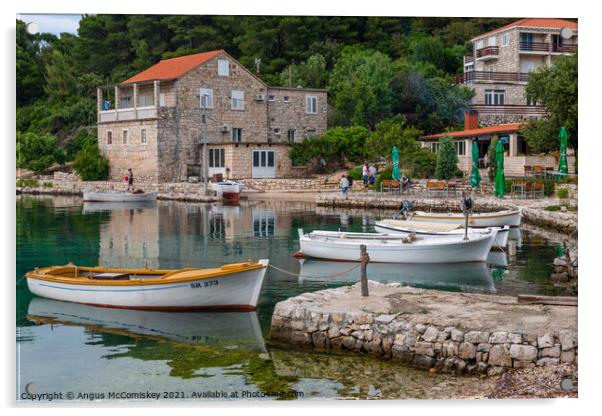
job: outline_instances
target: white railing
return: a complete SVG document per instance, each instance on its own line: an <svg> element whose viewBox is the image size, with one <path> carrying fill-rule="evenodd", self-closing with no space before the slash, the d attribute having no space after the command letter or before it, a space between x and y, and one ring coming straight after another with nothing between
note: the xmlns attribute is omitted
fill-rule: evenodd
<svg viewBox="0 0 602 416"><path fill-rule="evenodd" d="M99 122L123 121L130 120L157 118L157 108L154 106L145 106L147 107L130 108L126 108L114 110L104 110L99 112Z"/></svg>

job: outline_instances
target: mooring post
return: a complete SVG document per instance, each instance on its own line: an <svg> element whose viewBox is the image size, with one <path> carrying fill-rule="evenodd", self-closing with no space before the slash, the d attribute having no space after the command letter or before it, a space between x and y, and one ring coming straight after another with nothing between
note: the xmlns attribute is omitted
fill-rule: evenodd
<svg viewBox="0 0 602 416"><path fill-rule="evenodd" d="M369 256L367 252L366 245L362 244L360 247L360 251L361 273L360 277L361 283L361 296L369 296L368 286L367 271L367 266L370 260Z"/></svg>
<svg viewBox="0 0 602 416"><path fill-rule="evenodd" d="M467 210L464 212L465 218L465 229L464 236L463 240L468 240L468 228L469 220L468 222L469 214Z"/></svg>

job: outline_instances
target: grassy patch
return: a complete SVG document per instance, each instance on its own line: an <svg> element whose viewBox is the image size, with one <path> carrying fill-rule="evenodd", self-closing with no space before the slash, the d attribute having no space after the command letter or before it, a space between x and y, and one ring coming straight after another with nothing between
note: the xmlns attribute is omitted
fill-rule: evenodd
<svg viewBox="0 0 602 416"><path fill-rule="evenodd" d="M16 186L19 187L38 187L39 183L38 184L38 180L34 179L18 179L16 182Z"/></svg>
<svg viewBox="0 0 602 416"><path fill-rule="evenodd" d="M51 182L44 182L43 185L44 188L51 188L53 187L53 183Z"/></svg>

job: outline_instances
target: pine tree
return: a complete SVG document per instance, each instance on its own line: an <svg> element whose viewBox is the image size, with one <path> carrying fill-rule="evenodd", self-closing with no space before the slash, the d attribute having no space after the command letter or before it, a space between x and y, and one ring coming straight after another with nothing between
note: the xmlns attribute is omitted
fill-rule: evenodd
<svg viewBox="0 0 602 416"><path fill-rule="evenodd" d="M449 137L445 137L439 142L436 168L435 173L436 178L440 180L448 180L458 175L458 159L455 145Z"/></svg>

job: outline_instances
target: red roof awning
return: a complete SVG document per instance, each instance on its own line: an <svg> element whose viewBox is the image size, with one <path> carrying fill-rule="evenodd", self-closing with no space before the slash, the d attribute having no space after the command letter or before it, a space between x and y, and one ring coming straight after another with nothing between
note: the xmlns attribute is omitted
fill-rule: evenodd
<svg viewBox="0 0 602 416"><path fill-rule="evenodd" d="M466 130L423 136L419 139L438 139L446 136L452 138L470 137L486 135L491 135L517 132L520 129L521 125L520 123L514 123L510 124L498 125L474 129Z"/></svg>

